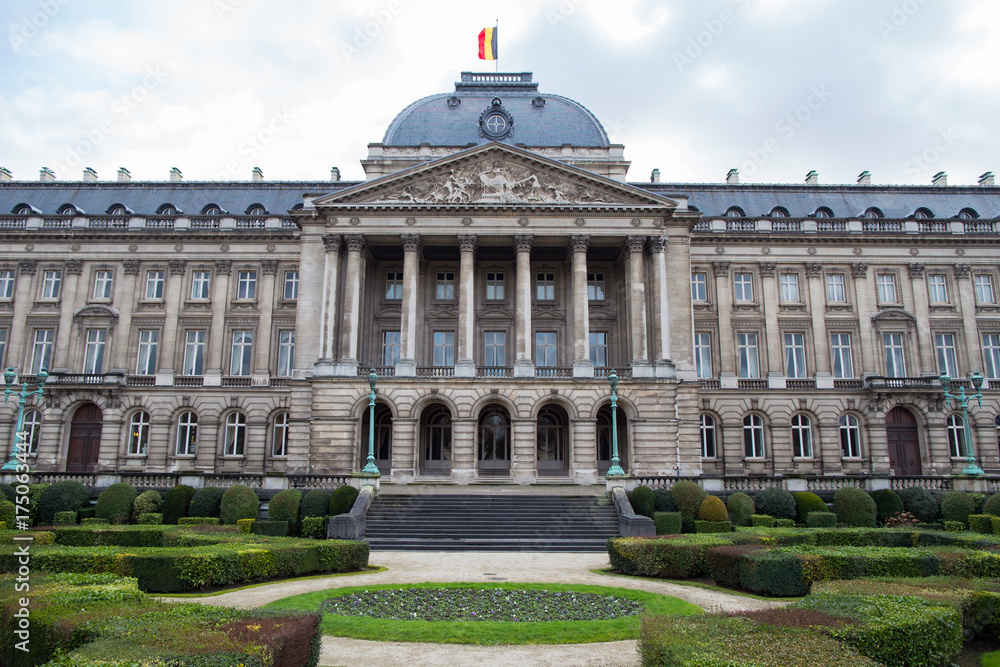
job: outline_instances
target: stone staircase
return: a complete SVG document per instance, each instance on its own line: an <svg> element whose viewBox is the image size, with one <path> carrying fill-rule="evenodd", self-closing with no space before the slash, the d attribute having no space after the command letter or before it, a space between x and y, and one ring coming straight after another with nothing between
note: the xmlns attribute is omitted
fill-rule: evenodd
<svg viewBox="0 0 1000 667"><path fill-rule="evenodd" d="M493 551L584 551L599 552L606 550L606 539L618 535L618 521L613 502L603 497L508 495L466 495L436 494L432 495L381 495L373 503L368 514L365 538L374 550Z"/></svg>

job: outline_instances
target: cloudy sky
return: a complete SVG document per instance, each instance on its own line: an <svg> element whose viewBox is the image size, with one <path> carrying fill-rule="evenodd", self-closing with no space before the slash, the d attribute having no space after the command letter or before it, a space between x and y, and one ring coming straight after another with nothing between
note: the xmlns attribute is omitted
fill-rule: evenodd
<svg viewBox="0 0 1000 667"><path fill-rule="evenodd" d="M166 180L170 167L180 167L187 180L249 179L252 167L261 166L267 179L326 179L334 165L350 180L364 177L359 162L399 110L424 95L450 91L462 70L492 70L475 56L478 30L500 20L500 68L504 71L533 71L542 91L570 96L591 109L633 163L630 180L647 180L654 166L671 182L720 182L731 167L740 167L744 182L799 182L814 168L824 183L853 183L861 170L871 170L875 184L929 183L935 172L948 171L951 184L974 184L984 171L1000 171L1000 66L994 46L1000 43L1000 2L989 0L514 0L492 3L451 0L296 0L2 0L7 37L0 46L0 162L19 179L36 179L40 166L51 167L60 179L79 179L82 167L93 167L103 179L113 179L118 166L126 166L137 180Z"/></svg>

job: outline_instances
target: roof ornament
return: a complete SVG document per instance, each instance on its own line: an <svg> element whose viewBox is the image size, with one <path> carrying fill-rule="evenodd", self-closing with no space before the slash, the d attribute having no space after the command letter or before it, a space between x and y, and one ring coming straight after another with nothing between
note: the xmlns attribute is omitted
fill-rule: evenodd
<svg viewBox="0 0 1000 667"><path fill-rule="evenodd" d="M509 137L512 131L514 122L512 116L503 106L499 97L493 99L490 106L481 115L479 119L480 135L493 141L500 141Z"/></svg>

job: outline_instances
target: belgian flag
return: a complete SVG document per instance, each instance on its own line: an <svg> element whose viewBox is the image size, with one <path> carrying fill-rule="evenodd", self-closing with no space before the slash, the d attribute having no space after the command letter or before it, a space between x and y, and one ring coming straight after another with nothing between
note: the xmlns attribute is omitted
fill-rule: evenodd
<svg viewBox="0 0 1000 667"><path fill-rule="evenodd" d="M498 27L484 29L479 33L478 40L479 49L478 54L479 59L488 60L498 60L498 50L497 35Z"/></svg>

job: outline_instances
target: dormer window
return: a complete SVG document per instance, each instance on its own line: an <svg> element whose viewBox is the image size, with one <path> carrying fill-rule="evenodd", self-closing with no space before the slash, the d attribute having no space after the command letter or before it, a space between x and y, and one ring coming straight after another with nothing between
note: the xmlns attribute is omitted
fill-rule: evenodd
<svg viewBox="0 0 1000 667"><path fill-rule="evenodd" d="M107 214L111 216L124 217L129 213L128 209L124 205L120 204L115 204L107 209Z"/></svg>
<svg viewBox="0 0 1000 667"><path fill-rule="evenodd" d="M729 218L742 218L746 217L745 211L741 208L737 206L733 206L726 210L725 216Z"/></svg>
<svg viewBox="0 0 1000 667"><path fill-rule="evenodd" d="M267 215L267 211L265 207L259 204L254 204L247 208L246 215L251 216L263 216Z"/></svg>
<svg viewBox="0 0 1000 667"><path fill-rule="evenodd" d="M201 214L207 216L218 216L222 215L223 211L219 205L213 204L208 204L202 209Z"/></svg>
<svg viewBox="0 0 1000 667"><path fill-rule="evenodd" d="M783 207L775 207L770 211L769 217L774 218L786 218L790 216L788 210Z"/></svg>
<svg viewBox="0 0 1000 667"><path fill-rule="evenodd" d="M978 219L979 217L978 212L971 208L963 208L959 213L957 217L960 219L967 220Z"/></svg>
<svg viewBox="0 0 1000 667"><path fill-rule="evenodd" d="M174 205L168 203L162 205L157 209L156 214L163 216L174 216L178 215L179 211Z"/></svg>
<svg viewBox="0 0 1000 667"><path fill-rule="evenodd" d="M57 211L58 215L63 215L70 216L77 215L81 212L74 205L70 204L61 205Z"/></svg>
<svg viewBox="0 0 1000 667"><path fill-rule="evenodd" d="M12 209L12 214L18 216L26 216L31 215L33 211L31 206L27 204L19 204Z"/></svg>
<svg viewBox="0 0 1000 667"><path fill-rule="evenodd" d="M864 212L861 217L867 219L880 219L884 218L884 214L879 208L875 207L871 207Z"/></svg>
<svg viewBox="0 0 1000 667"><path fill-rule="evenodd" d="M833 212L830 208L826 207L820 207L814 212L814 217L819 218L833 218L834 216Z"/></svg>
<svg viewBox="0 0 1000 667"><path fill-rule="evenodd" d="M920 220L926 220L934 218L933 213L929 209L921 207L916 210L913 215L914 218Z"/></svg>

